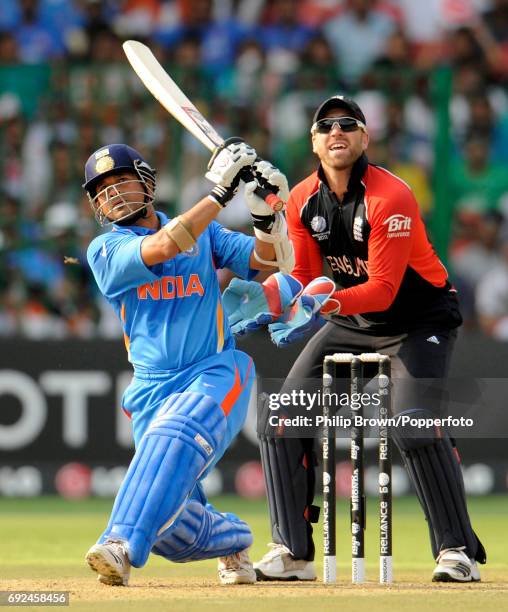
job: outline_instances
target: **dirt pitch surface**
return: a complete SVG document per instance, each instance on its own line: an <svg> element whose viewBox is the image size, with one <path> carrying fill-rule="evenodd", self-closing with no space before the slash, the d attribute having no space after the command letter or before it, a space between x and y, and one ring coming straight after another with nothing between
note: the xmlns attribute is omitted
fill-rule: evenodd
<svg viewBox="0 0 508 612"><path fill-rule="evenodd" d="M379 545L376 500L370 500L368 506L366 553L368 582L364 585L352 585L350 581L351 563L350 553L349 502L341 499L338 504L337 558L339 582L333 586L316 583L259 583L255 585L225 586L218 585L215 560L192 563L170 563L152 554L145 568L133 570L129 588L102 586L84 561L85 554L107 523L112 500L89 499L70 502L53 498L30 500L0 499L0 591L70 591L70 609L98 612L136 611L263 612L318 612L322 610L338 612L448 612L459 611L484 612L508 610L508 578L506 526L508 499L506 495L470 500L470 510L475 519L475 525L488 551L488 563L480 568L482 582L474 584L434 584L430 581L434 563L429 553L428 528L415 498L397 498L394 507L394 584L389 586L377 584ZM250 555L253 560L260 559L268 550L266 544L270 539L268 512L265 500L244 500L232 495L214 499L217 508L234 512L249 523L255 536ZM316 530L316 566L318 577L322 575L322 534L319 524ZM22 607L42 611L42 607Z"/></svg>
<svg viewBox="0 0 508 612"><path fill-rule="evenodd" d="M229 586L218 585L216 580L184 578L154 578L134 577L130 587L109 587L96 583L93 576L77 579L43 580L11 579L7 582L0 579L0 589L6 590L45 591L56 590L70 591L70 608L74 610L91 610L112 612L118 610L200 610L239 609L243 612L254 610L345 610L366 611L390 611L408 608L410 612L428 610L504 610L508 599L508 580L504 572L491 574L485 582L474 584L438 584L422 581L421 573L404 575L394 585L386 586L371 582L361 585L355 585L343 580L334 585L324 586L321 582L309 583L259 583L255 585Z"/></svg>

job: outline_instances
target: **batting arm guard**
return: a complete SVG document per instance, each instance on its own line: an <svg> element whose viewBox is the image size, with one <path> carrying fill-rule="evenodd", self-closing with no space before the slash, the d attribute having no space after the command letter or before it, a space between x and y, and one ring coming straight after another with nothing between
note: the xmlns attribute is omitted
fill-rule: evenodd
<svg viewBox="0 0 508 612"><path fill-rule="evenodd" d="M295 261L294 247L288 236L287 225L284 215L280 212L275 214L275 221L271 229L270 233L263 231L258 228L254 227L254 232L257 239L263 242L268 243L273 245L275 252L276 258L272 261L265 260L259 257L254 249L254 256L257 261L262 264L274 267L278 267L280 271L285 273L290 274L294 267Z"/></svg>

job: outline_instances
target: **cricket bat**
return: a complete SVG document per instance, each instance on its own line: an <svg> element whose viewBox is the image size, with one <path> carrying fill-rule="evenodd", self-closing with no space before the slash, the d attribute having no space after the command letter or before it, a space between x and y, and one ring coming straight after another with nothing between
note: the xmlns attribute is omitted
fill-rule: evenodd
<svg viewBox="0 0 508 612"><path fill-rule="evenodd" d="M224 140L191 102L164 69L147 46L137 41L129 40L123 43L123 49L132 67L145 86L164 108L205 146L212 151L224 142ZM259 186L254 192L269 204L274 211L283 210L285 203L276 195L266 188Z"/></svg>

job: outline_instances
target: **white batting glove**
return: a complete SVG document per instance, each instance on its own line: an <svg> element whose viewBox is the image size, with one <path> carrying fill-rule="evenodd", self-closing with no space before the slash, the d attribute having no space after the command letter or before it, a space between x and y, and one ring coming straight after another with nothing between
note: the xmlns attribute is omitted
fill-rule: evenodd
<svg viewBox="0 0 508 612"><path fill-rule="evenodd" d="M287 203L289 196L289 190L287 178L281 171L266 160L259 160L254 162L252 168L255 178L261 186L269 189L281 198L280 199Z"/></svg>
<svg viewBox="0 0 508 612"><path fill-rule="evenodd" d="M216 148L208 164L208 170L205 177L216 184L209 195L219 206L224 207L237 191L241 176L242 171L246 168L251 166L257 155L255 149L237 137L225 140L223 144Z"/></svg>
<svg viewBox="0 0 508 612"><path fill-rule="evenodd" d="M253 216L272 216L274 213L273 209L268 205L264 199L255 194L255 190L258 186L257 180L253 180L245 184L245 188L244 193L245 197L245 201L250 211Z"/></svg>

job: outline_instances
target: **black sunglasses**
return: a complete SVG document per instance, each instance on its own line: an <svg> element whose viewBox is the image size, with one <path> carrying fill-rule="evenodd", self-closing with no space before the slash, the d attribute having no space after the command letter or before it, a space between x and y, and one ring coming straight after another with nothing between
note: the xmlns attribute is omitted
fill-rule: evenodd
<svg viewBox="0 0 508 612"><path fill-rule="evenodd" d="M320 119L314 123L311 129L311 132L323 134L327 134L332 130L334 125L338 125L343 132L353 132L359 129L365 130L366 128L365 124L361 121L352 117L342 116L340 117L333 117Z"/></svg>

